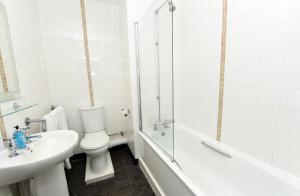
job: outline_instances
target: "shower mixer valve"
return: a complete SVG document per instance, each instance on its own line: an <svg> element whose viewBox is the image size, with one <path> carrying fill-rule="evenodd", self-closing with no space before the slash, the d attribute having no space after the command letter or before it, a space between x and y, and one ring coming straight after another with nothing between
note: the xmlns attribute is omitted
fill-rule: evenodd
<svg viewBox="0 0 300 196"><path fill-rule="evenodd" d="M166 119L162 121L156 121L154 124L154 130L158 130L163 129L170 128L170 126L168 126L174 122L172 119L168 120Z"/></svg>

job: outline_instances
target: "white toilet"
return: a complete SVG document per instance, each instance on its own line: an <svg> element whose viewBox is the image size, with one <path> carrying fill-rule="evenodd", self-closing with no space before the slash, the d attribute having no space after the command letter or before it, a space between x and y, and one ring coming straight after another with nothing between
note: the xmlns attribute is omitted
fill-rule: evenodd
<svg viewBox="0 0 300 196"><path fill-rule="evenodd" d="M92 183L109 178L114 176L114 171L109 151L108 152L109 140L109 136L105 133L104 118L104 108L103 104L98 106L88 107L84 107L80 108L80 112L84 131L84 137L81 141L80 146L83 151L87 154L87 159L85 179L86 183L88 184Z"/></svg>

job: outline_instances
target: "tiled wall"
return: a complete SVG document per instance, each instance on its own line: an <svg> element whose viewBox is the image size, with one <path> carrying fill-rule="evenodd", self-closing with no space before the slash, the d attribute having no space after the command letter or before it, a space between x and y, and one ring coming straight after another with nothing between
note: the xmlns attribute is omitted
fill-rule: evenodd
<svg viewBox="0 0 300 196"><path fill-rule="evenodd" d="M189 0L185 1L179 0L174 1L177 8L174 14L174 21L175 25L174 32L175 38L174 45L175 55L174 53L175 61L175 121L182 123L213 138L216 138L217 123L218 95L220 64L222 16L222 0L211 1L203 0Z"/></svg>
<svg viewBox="0 0 300 196"><path fill-rule="evenodd" d="M39 105L24 111L4 118L5 127L10 137L14 126L17 125L24 127L24 120L26 116L33 118L39 118L50 110L50 104L49 89L46 70L45 68L42 50L43 50L42 43L37 5L35 0L22 1L14 0L0 0L6 6L10 30L18 77L21 94L21 98L16 101L22 102L39 103ZM8 102L4 103L1 103L1 107L5 107L12 106L12 102ZM0 142L0 151L3 147L2 142ZM2 141L1 137L0 141Z"/></svg>
<svg viewBox="0 0 300 196"><path fill-rule="evenodd" d="M128 92L130 87L129 78L128 55L126 15L125 9L126 1L110 1L86 0L86 9L87 27L89 39L89 44L91 61L92 77L94 87L94 91L96 103L103 102L105 106L105 110L106 128L109 134L117 133L121 131L128 131L131 119L125 118L121 115L121 108L130 108L130 95Z"/></svg>
<svg viewBox="0 0 300 196"><path fill-rule="evenodd" d="M63 105L66 107L70 128L79 132L79 136L83 136L78 108L82 105L89 103L88 83L86 71L83 36L81 18L80 5L80 1L69 1L63 0L59 1L42 0L38 1L40 17L40 21L42 32L42 36L45 60L49 81L51 99L54 105Z"/></svg>
<svg viewBox="0 0 300 196"><path fill-rule="evenodd" d="M85 0L86 8L87 26L94 91L95 105L102 103L105 105L105 111L106 129L109 134L122 131L128 131L130 128L130 119L122 117L121 112L121 108L130 108L129 79L127 42L127 34L125 1L109 1ZM71 129L77 130L81 136L83 135L78 108L83 105L89 104L89 98L84 47L81 16L80 5L80 0L71 1L67 0L38 0L43 38L44 51L48 73L52 100L54 105L63 104L67 109L68 116Z"/></svg>
<svg viewBox="0 0 300 196"><path fill-rule="evenodd" d="M223 122L222 141L250 154L275 166L286 170L296 175L300 176L300 130L299 122L300 116L299 110L300 90L300 81L299 77L300 69L299 51L300 47L300 3L296 0L279 0L271 1L267 0L263 1L259 0L245 1L231 0L228 5L228 29L225 83L224 112Z"/></svg>
<svg viewBox="0 0 300 196"><path fill-rule="evenodd" d="M300 47L300 3L296 0L282 0L270 1L252 0L247 1L231 0L228 4L228 19L225 73L225 84L223 124L221 141L268 163L285 170L300 177L300 133L299 118L300 82L299 78L300 66L300 61L297 57ZM175 12L175 24L174 35L178 34L179 39L175 40L175 120L207 135L215 138L217 127L218 94L220 66L222 14L222 1L196 1L190 0L186 1L174 0L178 8Z"/></svg>

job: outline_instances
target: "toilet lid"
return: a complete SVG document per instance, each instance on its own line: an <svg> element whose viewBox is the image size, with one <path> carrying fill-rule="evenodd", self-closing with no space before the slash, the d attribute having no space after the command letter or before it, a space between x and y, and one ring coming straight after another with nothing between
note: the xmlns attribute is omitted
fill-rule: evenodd
<svg viewBox="0 0 300 196"><path fill-rule="evenodd" d="M109 138L107 134L103 132L97 132L95 133L90 133L85 135L80 144L81 148L86 149L95 149L100 148L108 144L109 142Z"/></svg>

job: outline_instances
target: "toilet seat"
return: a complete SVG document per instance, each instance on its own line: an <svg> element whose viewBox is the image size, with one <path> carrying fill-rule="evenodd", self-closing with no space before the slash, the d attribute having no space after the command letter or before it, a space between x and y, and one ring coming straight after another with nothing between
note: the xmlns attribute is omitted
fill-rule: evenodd
<svg viewBox="0 0 300 196"><path fill-rule="evenodd" d="M109 138L106 134L106 133L102 131L100 132L91 133L85 134L85 135L80 144L80 146L82 149L91 150L101 148L105 146L109 143Z"/></svg>

